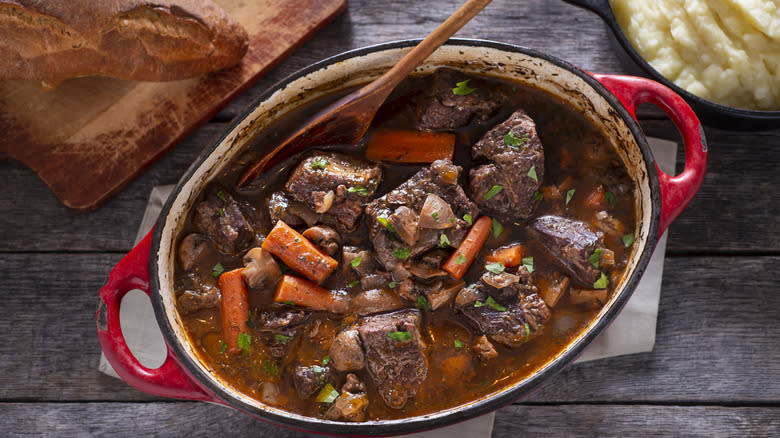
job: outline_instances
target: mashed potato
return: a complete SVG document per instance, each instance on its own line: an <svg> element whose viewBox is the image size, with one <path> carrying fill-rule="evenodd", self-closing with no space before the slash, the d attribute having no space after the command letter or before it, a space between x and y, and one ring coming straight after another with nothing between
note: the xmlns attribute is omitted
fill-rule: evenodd
<svg viewBox="0 0 780 438"><path fill-rule="evenodd" d="M780 110L780 0L609 0L620 26L641 56L665 77L690 92L705 99L734 107L755 110Z"/></svg>

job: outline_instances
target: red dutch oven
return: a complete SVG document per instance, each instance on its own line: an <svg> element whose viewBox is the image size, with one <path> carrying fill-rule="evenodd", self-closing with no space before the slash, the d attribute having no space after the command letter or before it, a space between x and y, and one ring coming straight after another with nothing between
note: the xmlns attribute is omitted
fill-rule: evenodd
<svg viewBox="0 0 780 438"><path fill-rule="evenodd" d="M470 72L514 80L546 91L559 97L582 112L605 132L627 168L634 185L636 207L635 240L626 271L609 301L588 326L570 344L524 379L479 399L437 412L399 420L370 421L363 423L342 423L303 416L261 403L237 391L204 364L193 349L176 310L173 285L176 239L203 187L250 145L257 134L283 115L322 96L369 82L394 65L418 40L394 42L348 52L320 62L294 74L263 94L222 136L213 146L207 148L184 175L162 211L154 230L116 265L100 293L100 304L96 314L98 337L105 355L118 374L129 384L148 393L172 398L207 401L229 406L266 421L296 429L331 434L362 435L386 435L412 432L444 426L495 410L526 394L570 363L609 325L635 289L661 234L694 196L704 177L707 158L707 147L700 121L683 99L666 87L650 80L631 76L589 74L562 60L522 47L486 41L453 39L434 53L415 73L427 73L444 66ZM126 345L119 322L119 308L123 296L132 289L141 289L150 295L157 320L167 345L167 358L160 368L149 369L141 365ZM665 111L681 132L685 148L685 169L677 176L667 175L658 168L635 116L637 105L648 102L656 105ZM267 144L268 152L276 145Z"/></svg>

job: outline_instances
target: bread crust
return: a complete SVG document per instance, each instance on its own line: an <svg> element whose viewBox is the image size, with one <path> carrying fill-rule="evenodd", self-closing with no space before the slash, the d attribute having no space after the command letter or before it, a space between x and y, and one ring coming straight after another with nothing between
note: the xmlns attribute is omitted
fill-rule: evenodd
<svg viewBox="0 0 780 438"><path fill-rule="evenodd" d="M0 79L23 79L50 82L57 82L73 77L94 75L146 81L166 81L198 76L208 72L237 65L246 52L249 43L246 30L210 0L75 0L63 1L41 0L0 0Z"/></svg>

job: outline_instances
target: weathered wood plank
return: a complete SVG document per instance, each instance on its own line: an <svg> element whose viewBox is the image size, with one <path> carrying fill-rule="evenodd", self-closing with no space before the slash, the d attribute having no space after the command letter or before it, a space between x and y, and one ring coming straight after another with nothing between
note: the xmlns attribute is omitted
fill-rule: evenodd
<svg viewBox="0 0 780 438"><path fill-rule="evenodd" d="M631 436L654 437L684 437L705 436L714 438L742 436L761 437L773 437L780 434L780 407L758 407L606 405L523 406L514 405L497 410L493 437L532 437L543 436L588 437L620 437ZM184 402L158 403L0 403L0 409L5 415L0 431L3 436L70 436L74 437L91 436L134 437L139 436L243 436L285 438L300 438L322 436L293 431L259 421L232 409L209 404Z"/></svg>
<svg viewBox="0 0 780 438"><path fill-rule="evenodd" d="M655 351L575 365L546 382L526 402L665 402L780 403L780 381L768 377L780 375L780 296L777 292L776 268L780 257L737 258L671 257L666 263ZM146 400L155 399L97 372L99 346L95 335L94 316L96 295L119 256L115 254L3 254L0 258L0 282L6 290L0 315L0 400Z"/></svg>

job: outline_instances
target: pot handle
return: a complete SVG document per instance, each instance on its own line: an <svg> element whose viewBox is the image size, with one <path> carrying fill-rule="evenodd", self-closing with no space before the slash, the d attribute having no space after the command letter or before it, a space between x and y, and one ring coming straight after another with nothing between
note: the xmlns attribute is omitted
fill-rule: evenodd
<svg viewBox="0 0 780 438"><path fill-rule="evenodd" d="M174 398L220 402L217 398L199 386L182 369L175 360L173 351L167 346L167 358L158 369L145 368L134 356L126 344L120 324L119 312L122 299L130 290L139 289L150 295L149 270L149 260L152 231L117 264L111 272L107 284L100 290L100 298L96 316L97 333L102 350L112 367L124 381L137 389L155 395Z"/></svg>
<svg viewBox="0 0 780 438"><path fill-rule="evenodd" d="M632 76L593 74L595 78L610 90L622 103L635 120L637 106L642 103L651 103L662 109L671 119L682 135L685 151L685 167L679 175L671 176L665 173L656 165L660 186L661 201L662 205L659 229L659 235L663 233L690 201L701 185L706 171L708 148L703 128L697 116L686 102L677 94L665 86L649 79Z"/></svg>

